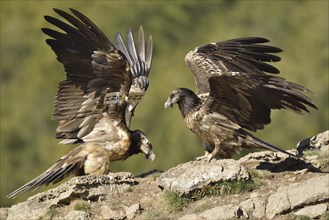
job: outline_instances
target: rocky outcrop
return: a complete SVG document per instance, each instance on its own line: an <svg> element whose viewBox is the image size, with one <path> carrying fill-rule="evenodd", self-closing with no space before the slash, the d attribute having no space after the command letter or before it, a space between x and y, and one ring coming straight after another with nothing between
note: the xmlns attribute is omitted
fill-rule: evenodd
<svg viewBox="0 0 329 220"><path fill-rule="evenodd" d="M205 187L219 182L236 180L239 181L246 181L250 179L250 175L244 167L240 165L239 161L230 159L225 160L219 160L209 163L205 161L199 160L179 165L169 170L160 176L159 181L159 186L166 190L174 191L180 195L183 195L187 196L195 191L196 191Z"/></svg>
<svg viewBox="0 0 329 220"><path fill-rule="evenodd" d="M103 201L112 195L120 194L126 190L131 186L136 185L136 181L131 173L120 172L122 173L111 173L110 175L98 176L87 176L75 177L64 183L58 187L36 195L31 197L25 202L14 205L8 211L8 220L27 219L38 219L48 214L49 210L56 209L57 207L68 206L75 200L86 201L89 203ZM80 209L88 209L88 204L86 203L83 208L83 205L75 210L68 212L66 217L70 219L74 219L73 216L84 216L86 213Z"/></svg>
<svg viewBox="0 0 329 220"><path fill-rule="evenodd" d="M321 206L327 206L329 201L329 175L323 175L314 177L303 182L290 184L287 186L282 186L274 193L269 196L266 207L266 217L271 219L276 216L282 214L297 210L297 211L293 213L305 213L305 207L309 206L313 207L313 204L321 204ZM304 211L298 210L300 208L304 209Z"/></svg>
<svg viewBox="0 0 329 220"><path fill-rule="evenodd" d="M102 176L85 176L72 178L66 182L55 188L38 194L21 203L16 204L9 208L0 208L0 219L158 219L169 218L182 220L217 219L295 219L299 217L317 219L329 219L329 141L328 131L303 141L303 145L299 144L298 153L304 155L302 159L292 158L280 153L267 151L251 153L238 160L226 160L212 161L198 160L179 165L163 173L155 171L136 177L129 173L120 172Z"/></svg>

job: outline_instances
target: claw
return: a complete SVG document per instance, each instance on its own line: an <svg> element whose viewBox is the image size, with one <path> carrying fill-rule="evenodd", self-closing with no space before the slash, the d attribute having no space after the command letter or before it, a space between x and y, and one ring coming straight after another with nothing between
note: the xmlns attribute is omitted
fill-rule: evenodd
<svg viewBox="0 0 329 220"><path fill-rule="evenodd" d="M213 155L209 153L208 155L205 155L207 162L212 162L210 161L214 159Z"/></svg>
<svg viewBox="0 0 329 220"><path fill-rule="evenodd" d="M204 155L202 156L197 157L193 160L199 161L203 160L207 157Z"/></svg>
<svg viewBox="0 0 329 220"><path fill-rule="evenodd" d="M202 156L196 157L195 160L198 161L205 160L209 161L212 159L209 160L208 156L209 158L209 154L211 157L211 154L209 152L205 151L205 154Z"/></svg>

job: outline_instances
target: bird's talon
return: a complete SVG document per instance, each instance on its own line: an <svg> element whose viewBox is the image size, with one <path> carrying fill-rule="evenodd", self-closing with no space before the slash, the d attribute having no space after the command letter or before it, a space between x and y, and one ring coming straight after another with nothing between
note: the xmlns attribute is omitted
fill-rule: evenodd
<svg viewBox="0 0 329 220"><path fill-rule="evenodd" d="M211 162L214 158L213 158L212 154L210 154L206 156L207 160L207 162Z"/></svg>
<svg viewBox="0 0 329 220"><path fill-rule="evenodd" d="M204 155L202 156L197 157L193 160L197 161L200 161L205 159L207 157Z"/></svg>

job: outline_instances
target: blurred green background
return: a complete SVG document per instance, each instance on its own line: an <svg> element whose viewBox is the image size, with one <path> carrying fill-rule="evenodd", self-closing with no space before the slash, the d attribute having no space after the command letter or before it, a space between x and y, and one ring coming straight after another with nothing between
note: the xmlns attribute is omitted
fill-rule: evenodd
<svg viewBox="0 0 329 220"><path fill-rule="evenodd" d="M184 57L187 52L197 46L210 42L225 40L232 38L252 36L260 36L270 39L272 45L282 48L284 52L280 54L283 61L274 65L281 70L281 76L307 87L314 93L310 96L320 109L307 116L300 116L288 111L273 111L272 116L272 124L256 134L261 139L284 149L292 149L302 139L328 129L328 1L230 1L5 1L1 1L1 177L0 206L7 206L24 200L36 192L25 194L13 200L6 199L5 195L43 172L58 159L73 147L60 145L53 135L58 122L50 120L57 85L65 76L63 68L57 61L53 52L45 43L46 36L39 29L43 27L52 27L43 19L44 15L58 16L51 9L55 7L66 10L70 7L77 9L86 15L99 26L113 42L116 31L125 34L130 26L136 32L141 23L147 35L152 33L154 42L154 58L150 75L150 86L148 92L138 107L131 127L143 130L152 142L158 158L153 162L144 159L143 155L134 156L123 162L113 163L112 171L129 171L137 175L153 169L165 170L178 164L183 163L203 154L201 142L185 125L177 107L165 110L163 105L170 91L177 87L195 88L192 76L184 63Z"/></svg>

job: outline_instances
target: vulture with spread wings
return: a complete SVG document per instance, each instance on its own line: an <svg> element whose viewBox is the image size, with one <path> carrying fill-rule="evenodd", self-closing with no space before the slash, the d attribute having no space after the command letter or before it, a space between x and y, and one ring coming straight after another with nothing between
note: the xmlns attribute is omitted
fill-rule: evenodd
<svg viewBox="0 0 329 220"><path fill-rule="evenodd" d="M203 45L190 52L186 55L185 60L193 75L197 88L197 94L187 88L179 88L172 91L165 104L165 109L177 103L185 122L190 130L199 136L202 140L207 159L231 158L233 154L240 152L242 148L264 148L283 152L292 156L290 153L262 141L246 131L245 129L253 131L263 129L265 125L271 122L270 114L272 109L288 109L300 114L309 111L307 107L317 108L313 103L304 93L310 91L303 87L279 77L267 74L278 74L279 70L265 62L278 62L281 58L273 54L283 51L276 47L264 45L269 40L262 38L254 37L229 40Z"/></svg>
<svg viewBox="0 0 329 220"><path fill-rule="evenodd" d="M43 27L42 31L51 38L45 41L50 46L57 56L57 60L63 64L66 72L66 80L59 83L53 114L53 118L60 121L56 131L56 138L63 139L62 144L80 143L80 145L61 158L46 171L34 179L8 195L8 197L13 197L22 192L60 181L65 177L71 175L96 174L107 174L109 170L109 163L114 161L123 160L134 154L143 153L151 160L155 158L151 144L142 131L129 129L131 118L138 103L148 88L148 76L150 69L152 57L152 39L150 35L146 47L145 45L143 28L139 30L138 50L136 49L132 32L128 32L127 48L125 45L120 34L116 34L116 48L98 27L84 15L74 9L70 9L73 15L58 9L53 10L69 23L46 15L44 19L64 32L61 32Z"/></svg>

